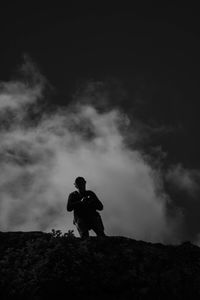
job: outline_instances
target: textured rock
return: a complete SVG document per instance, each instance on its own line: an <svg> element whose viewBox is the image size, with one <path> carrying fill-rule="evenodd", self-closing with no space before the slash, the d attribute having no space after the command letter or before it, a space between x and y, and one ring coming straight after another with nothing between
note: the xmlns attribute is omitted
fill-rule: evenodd
<svg viewBox="0 0 200 300"><path fill-rule="evenodd" d="M149 243L121 237L109 237L101 238L91 237L86 240L77 239L71 234L64 236L58 232L51 233L33 232L0 232L0 299L47 299L51 298L64 299L77 299L85 297L89 299L148 299L152 296L152 299L199 299L200 295L200 248L188 242L175 246Z"/></svg>

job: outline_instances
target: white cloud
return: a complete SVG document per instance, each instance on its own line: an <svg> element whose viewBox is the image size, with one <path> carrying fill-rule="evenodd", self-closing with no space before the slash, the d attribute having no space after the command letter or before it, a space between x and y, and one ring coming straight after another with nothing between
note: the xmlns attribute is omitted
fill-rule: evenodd
<svg viewBox="0 0 200 300"><path fill-rule="evenodd" d="M41 95L41 88L40 86L34 87L33 88L29 87L24 83L18 82L12 82L8 83L2 83L0 86L0 109L17 109L21 108L26 104L30 104L35 102L37 98Z"/></svg>
<svg viewBox="0 0 200 300"><path fill-rule="evenodd" d="M174 186L180 190L187 192L190 196L196 197L196 195L199 191L199 187L200 173L198 170L184 168L181 164L178 164L173 166L167 171L166 177L167 181L174 185Z"/></svg>
<svg viewBox="0 0 200 300"><path fill-rule="evenodd" d="M149 165L138 150L128 148L125 143L125 131L120 131L123 124L128 126L127 117L115 109L105 112L100 112L90 104L78 104L78 98L76 103L72 106L44 115L36 126L24 126L23 122L16 121L15 126L1 132L0 157L1 172L0 177L0 230L48 230L56 228L66 231L72 228L72 214L65 210L68 195L73 189L73 183L76 176L84 176L88 184L88 188L94 190L104 205L102 215L107 235L122 235L149 241L173 241L173 228L167 222L165 215L165 205L167 197L162 188L162 181L158 172ZM41 95L43 87L40 82L31 87L20 82L4 84L0 98L0 115L4 116L6 106L17 114L16 120L22 120L22 115L27 117L28 111L24 107L36 102Z"/></svg>

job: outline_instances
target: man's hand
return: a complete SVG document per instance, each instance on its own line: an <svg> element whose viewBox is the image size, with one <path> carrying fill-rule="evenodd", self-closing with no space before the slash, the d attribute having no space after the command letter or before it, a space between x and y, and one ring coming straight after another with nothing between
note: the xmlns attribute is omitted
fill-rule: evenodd
<svg viewBox="0 0 200 300"><path fill-rule="evenodd" d="M86 196L82 198L81 201L83 203L87 203L87 204L92 202L93 201L90 196Z"/></svg>
<svg viewBox="0 0 200 300"><path fill-rule="evenodd" d="M87 198L88 197L82 197L81 200L82 203L86 202Z"/></svg>

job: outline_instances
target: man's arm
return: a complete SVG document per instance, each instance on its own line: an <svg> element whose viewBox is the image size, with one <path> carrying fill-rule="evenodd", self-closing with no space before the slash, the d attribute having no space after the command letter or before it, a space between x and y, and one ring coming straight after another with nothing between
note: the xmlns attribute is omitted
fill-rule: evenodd
<svg viewBox="0 0 200 300"><path fill-rule="evenodd" d="M91 201L90 204L91 205L97 210L101 211L102 209L103 211L103 205L94 192L90 191L90 198L89 200Z"/></svg>

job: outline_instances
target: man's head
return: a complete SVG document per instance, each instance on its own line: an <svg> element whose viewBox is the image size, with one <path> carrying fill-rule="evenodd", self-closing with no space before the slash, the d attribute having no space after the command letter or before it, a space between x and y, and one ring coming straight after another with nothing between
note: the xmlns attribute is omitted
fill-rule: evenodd
<svg viewBox="0 0 200 300"><path fill-rule="evenodd" d="M83 191L85 190L86 184L86 180L82 177L77 177L75 180L74 184L77 189Z"/></svg>

